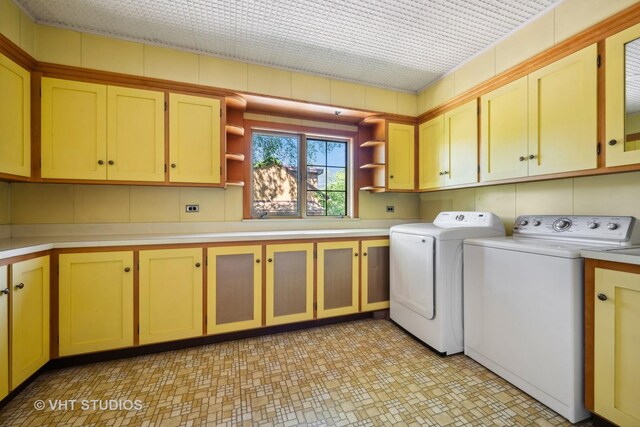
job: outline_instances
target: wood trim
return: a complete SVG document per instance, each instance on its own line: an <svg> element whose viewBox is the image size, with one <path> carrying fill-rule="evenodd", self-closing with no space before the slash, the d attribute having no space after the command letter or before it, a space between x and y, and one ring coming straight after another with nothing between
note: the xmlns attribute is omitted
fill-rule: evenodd
<svg viewBox="0 0 640 427"><path fill-rule="evenodd" d="M584 384L584 397L586 409L592 412L594 411L594 310L595 268L598 262L590 259L586 259L584 269L584 373L585 377Z"/></svg>
<svg viewBox="0 0 640 427"><path fill-rule="evenodd" d="M541 68L592 44L600 42L612 35L640 22L640 2L565 40L519 64L460 94L440 105L419 115L417 119L417 123L422 123L462 104L529 74L534 71Z"/></svg>
<svg viewBox="0 0 640 427"><path fill-rule="evenodd" d="M50 346L50 358L56 358L59 354L59 272L59 257L57 253L50 253L50 260L50 317L49 324L50 338L49 342Z"/></svg>
<svg viewBox="0 0 640 427"><path fill-rule="evenodd" d="M318 271L318 264L317 260L318 248L318 243L314 241L312 251L313 266L312 279L313 282L312 285L312 305L313 319L318 319L318 281L317 277Z"/></svg>
<svg viewBox="0 0 640 427"><path fill-rule="evenodd" d="M42 114L41 107L41 84L42 74L38 72L32 72L31 75L31 181L36 181L41 179L41 137L42 133L41 126L41 118Z"/></svg>
<svg viewBox="0 0 640 427"><path fill-rule="evenodd" d="M628 134L625 136L626 141L628 142L632 141L636 141L640 140L640 132L636 133Z"/></svg>
<svg viewBox="0 0 640 427"><path fill-rule="evenodd" d="M597 142L598 146L597 167L598 169L606 167L606 80L606 53L606 44L603 40L598 42L598 72L597 79Z"/></svg>
<svg viewBox="0 0 640 427"><path fill-rule="evenodd" d="M202 314L202 334L207 336L208 332L208 292L208 257L207 248L203 247L202 250Z"/></svg>
<svg viewBox="0 0 640 427"><path fill-rule="evenodd" d="M6 56L10 59L15 62L19 65L28 70L32 70L37 66L37 61L30 55L4 35L0 33L0 53Z"/></svg>
<svg viewBox="0 0 640 427"><path fill-rule="evenodd" d="M139 346L139 335L140 313L140 290L139 286L140 282L140 278L139 251L133 251L133 264L132 268L134 269L133 298L133 311L134 309L133 318L133 342L134 346Z"/></svg>
<svg viewBox="0 0 640 427"><path fill-rule="evenodd" d="M0 171L0 181L9 182L30 182L32 181L30 177L28 177L17 175L2 173Z"/></svg>
<svg viewBox="0 0 640 427"><path fill-rule="evenodd" d="M261 284L262 288L262 301L261 320L261 324L264 328L266 325L266 303L267 305L266 296L266 284L267 280L266 263L267 256L266 254L267 250L266 245L262 245L262 252L261 256L262 262L262 280Z"/></svg>
<svg viewBox="0 0 640 427"><path fill-rule="evenodd" d="M51 255L51 251L47 250L45 251L41 251L23 255L2 259L0 259L0 266L8 265L28 260L45 256ZM50 267L51 270L51 264Z"/></svg>
<svg viewBox="0 0 640 427"><path fill-rule="evenodd" d="M164 149L164 178L163 185L173 185L170 181L170 172L169 168L170 160L170 117L169 98L169 94L167 91L164 96L164 130L165 134Z"/></svg>

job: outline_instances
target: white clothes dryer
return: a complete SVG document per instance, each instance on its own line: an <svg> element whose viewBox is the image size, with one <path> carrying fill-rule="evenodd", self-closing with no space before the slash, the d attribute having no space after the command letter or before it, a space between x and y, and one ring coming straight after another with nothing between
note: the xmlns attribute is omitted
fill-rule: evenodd
<svg viewBox="0 0 640 427"><path fill-rule="evenodd" d="M405 224L392 227L390 231L390 318L407 331L437 351L448 355L463 351L462 265L463 259L462 252L464 239L472 237L493 237L505 235L504 226L499 217L489 212L441 212L432 223Z"/></svg>

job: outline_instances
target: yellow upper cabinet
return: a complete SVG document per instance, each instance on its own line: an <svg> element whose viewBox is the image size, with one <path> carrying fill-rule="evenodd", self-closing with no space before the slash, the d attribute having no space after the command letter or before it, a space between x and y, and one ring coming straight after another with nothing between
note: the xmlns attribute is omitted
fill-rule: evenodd
<svg viewBox="0 0 640 427"><path fill-rule="evenodd" d="M170 101L169 117L170 129L170 182L184 182L217 184L221 182L221 128L220 124L221 104L219 99L178 94L171 93L169 97Z"/></svg>
<svg viewBox="0 0 640 427"><path fill-rule="evenodd" d="M22 176L30 176L31 167L30 162L31 145L30 120L30 73L0 53L0 173L12 174Z"/></svg>
<svg viewBox="0 0 640 427"><path fill-rule="evenodd" d="M477 182L478 148L478 112L477 101L475 99L444 114L444 122L445 142L448 152L448 164L444 164L446 169L442 171L446 185L459 185Z"/></svg>
<svg viewBox="0 0 640 427"><path fill-rule="evenodd" d="M444 185L444 176L442 173L445 164L448 164L448 151L446 148L444 130L444 116L442 115L423 123L419 127L419 189L428 189L440 187Z"/></svg>
<svg viewBox="0 0 640 427"><path fill-rule="evenodd" d="M414 125L401 124L397 123L388 123L388 161L387 165L388 181L388 190L414 190L414 185L415 133L415 129Z"/></svg>
<svg viewBox="0 0 640 427"><path fill-rule="evenodd" d="M48 78L42 78L42 178L142 181L164 181L164 94L159 92Z"/></svg>
<svg viewBox="0 0 640 427"><path fill-rule="evenodd" d="M640 23L606 39L606 71L605 75L606 101L606 140L602 142L606 144L606 167L640 163L640 86L638 85L640 74Z"/></svg>
<svg viewBox="0 0 640 427"><path fill-rule="evenodd" d="M527 176L528 172L528 134L527 77L525 76L481 97L481 126L480 149L480 181L488 181Z"/></svg>
<svg viewBox="0 0 640 427"><path fill-rule="evenodd" d="M570 55L528 75L529 105L529 155L534 157L529 161L529 175L539 175L595 168L597 164L597 46L594 44Z"/></svg>
<svg viewBox="0 0 640 427"><path fill-rule="evenodd" d="M106 179L106 86L96 84L49 78L42 78L42 98L41 173L43 178L60 178L102 180Z"/></svg>
<svg viewBox="0 0 640 427"><path fill-rule="evenodd" d="M640 426L640 380L640 328L640 274L595 268L594 325L594 409L596 413L621 426Z"/></svg>
<svg viewBox="0 0 640 427"><path fill-rule="evenodd" d="M139 181L164 181L164 147L164 93L161 92L109 86L107 90L107 179L112 180Z"/></svg>

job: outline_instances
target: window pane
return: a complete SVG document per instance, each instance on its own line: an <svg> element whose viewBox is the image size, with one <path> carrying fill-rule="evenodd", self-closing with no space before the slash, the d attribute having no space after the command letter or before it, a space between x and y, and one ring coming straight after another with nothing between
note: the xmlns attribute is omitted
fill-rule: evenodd
<svg viewBox="0 0 640 427"><path fill-rule="evenodd" d="M346 169L342 168L336 168L328 167L327 170L327 178L326 176L327 183L326 190L333 190L346 191Z"/></svg>
<svg viewBox="0 0 640 427"><path fill-rule="evenodd" d="M326 197L324 192L316 191L307 191L307 205L306 207L308 216L322 216L326 215Z"/></svg>
<svg viewBox="0 0 640 427"><path fill-rule="evenodd" d="M346 150L347 146L345 142L327 142L327 165L329 166L346 167Z"/></svg>
<svg viewBox="0 0 640 427"><path fill-rule="evenodd" d="M326 204L327 216L335 216L346 215L346 192L339 192L329 191L325 194L327 194Z"/></svg>
<svg viewBox="0 0 640 427"><path fill-rule="evenodd" d="M253 197L252 216L257 217L267 215L271 216L294 215L299 215L298 200L299 166L299 138L295 136L254 133L252 137Z"/></svg>
<svg viewBox="0 0 640 427"><path fill-rule="evenodd" d="M307 139L307 165L326 165L326 158L327 142L325 141L311 139Z"/></svg>
<svg viewBox="0 0 640 427"><path fill-rule="evenodd" d="M326 190L327 178L326 168L322 167L312 166L307 166L307 190Z"/></svg>

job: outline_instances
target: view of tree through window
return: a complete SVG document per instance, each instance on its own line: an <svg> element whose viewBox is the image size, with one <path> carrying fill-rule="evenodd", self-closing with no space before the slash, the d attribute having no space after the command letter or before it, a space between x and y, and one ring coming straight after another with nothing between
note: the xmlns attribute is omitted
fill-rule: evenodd
<svg viewBox="0 0 640 427"><path fill-rule="evenodd" d="M341 141L307 137L303 135L254 132L252 136L252 217L259 218L278 216L347 216L347 176L347 141ZM300 171L306 171L306 185L302 185L303 175ZM299 202L306 199L304 204Z"/></svg>

